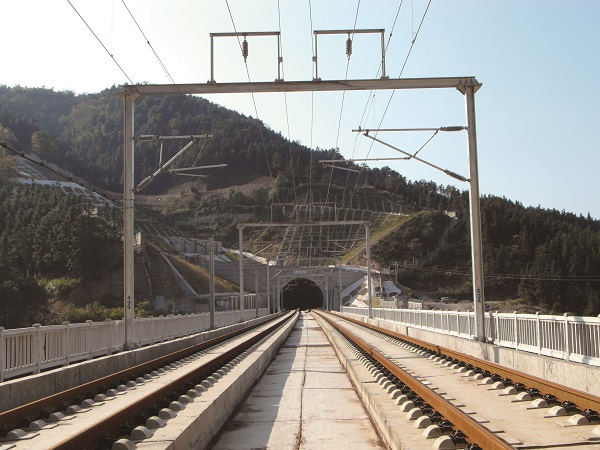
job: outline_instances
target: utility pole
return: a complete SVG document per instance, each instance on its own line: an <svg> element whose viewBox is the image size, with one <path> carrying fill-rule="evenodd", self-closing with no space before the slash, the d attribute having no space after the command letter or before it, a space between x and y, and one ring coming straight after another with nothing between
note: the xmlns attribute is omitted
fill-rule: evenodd
<svg viewBox="0 0 600 450"><path fill-rule="evenodd" d="M269 260L267 258L266 277L266 289L267 303L267 307L269 311L269 313L273 313L275 312L273 307L271 303L270 281L270 279Z"/></svg>
<svg viewBox="0 0 600 450"><path fill-rule="evenodd" d="M215 276L215 260L214 262L215 251L214 238L210 236L208 243L209 270L209 304L210 324L210 328L212 331L215 327L215 292L214 288Z"/></svg>
<svg viewBox="0 0 600 450"><path fill-rule="evenodd" d="M277 280L276 294L277 308L277 312L280 312L282 308L281 301L281 292L280 279L278 275L276 282Z"/></svg>
<svg viewBox="0 0 600 450"><path fill-rule="evenodd" d="M368 300L368 317L372 319L372 281L371 268L370 245L370 225L367 221L364 225L365 226L366 242L366 248L367 270L367 278Z"/></svg>
<svg viewBox="0 0 600 450"><path fill-rule="evenodd" d="M239 291L240 311L244 310L244 283L243 262L244 257L243 254L243 235L244 225L238 224L239 238L239 282Z"/></svg>
<svg viewBox="0 0 600 450"><path fill-rule="evenodd" d="M338 292L339 300L339 310L341 313L342 309L342 260L340 256L339 261L338 271L339 283L339 288Z"/></svg>
<svg viewBox="0 0 600 450"><path fill-rule="evenodd" d="M330 308L329 297L329 278L328 275L325 279L326 287L325 286L326 296L326 311L328 311L332 308Z"/></svg>
<svg viewBox="0 0 600 450"><path fill-rule="evenodd" d="M140 94L132 92L123 93L124 109L124 162L123 205L124 226L123 233L124 244L123 248L124 262L124 325L125 331L124 350L134 350L134 329L135 307L134 282L134 185L134 105Z"/></svg>
<svg viewBox="0 0 600 450"><path fill-rule="evenodd" d="M255 300L256 314L256 318L260 317L259 316L259 302L258 283L258 270L254 270L254 284Z"/></svg>
<svg viewBox="0 0 600 450"><path fill-rule="evenodd" d="M468 84L458 88L465 96L467 121L467 130L470 182L469 196L470 206L471 245L472 255L473 297L477 337L479 341L486 342L484 319L484 289L482 243L480 203L480 198L478 178L478 168L475 111L474 95L478 87L472 84Z"/></svg>

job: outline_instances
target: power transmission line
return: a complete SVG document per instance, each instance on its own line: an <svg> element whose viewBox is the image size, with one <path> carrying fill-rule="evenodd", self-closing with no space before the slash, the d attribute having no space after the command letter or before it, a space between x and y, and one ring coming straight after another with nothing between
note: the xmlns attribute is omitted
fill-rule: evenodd
<svg viewBox="0 0 600 450"><path fill-rule="evenodd" d="M549 281L572 282L600 282L600 278L588 276L545 276L523 275L501 274L488 273L483 276L489 279L508 279L524 281ZM399 266L407 269L432 273L470 277L472 276L472 272L463 272L455 270L448 270L428 268L418 266L409 264L406 264L402 266Z"/></svg>

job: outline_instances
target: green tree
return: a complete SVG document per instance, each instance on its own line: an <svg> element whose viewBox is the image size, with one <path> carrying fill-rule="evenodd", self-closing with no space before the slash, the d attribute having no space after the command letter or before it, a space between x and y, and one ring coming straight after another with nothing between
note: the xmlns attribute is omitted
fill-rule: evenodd
<svg viewBox="0 0 600 450"><path fill-rule="evenodd" d="M7 328L13 328L30 326L44 315L45 310L46 296L44 291L33 278L23 278L14 274L9 274L3 271L0 275L0 326Z"/></svg>
<svg viewBox="0 0 600 450"><path fill-rule="evenodd" d="M43 159L43 160L56 162L60 160L61 158L59 147L55 139L50 134L43 131L34 132L31 138L31 145L32 151Z"/></svg>
<svg viewBox="0 0 600 450"><path fill-rule="evenodd" d="M17 177L16 165L16 161L12 158L8 156L0 156L0 185L9 183L10 179Z"/></svg>

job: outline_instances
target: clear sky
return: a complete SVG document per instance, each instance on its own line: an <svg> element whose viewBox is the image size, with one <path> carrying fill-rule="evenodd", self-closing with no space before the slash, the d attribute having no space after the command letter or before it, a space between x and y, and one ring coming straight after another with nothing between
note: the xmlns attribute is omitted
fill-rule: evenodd
<svg viewBox="0 0 600 450"><path fill-rule="evenodd" d="M529 205L600 217L599 185L600 151L596 131L600 126L600 0L507 0L432 0L423 21L429 0L279 0L71 0L74 9L67 0L0 0L3 45L0 60L0 84L42 87L90 93L127 82L161 84L170 82L155 56L155 51L176 83L204 83L210 79L210 32L280 31L285 81L313 79L313 30L385 29L387 76L395 78L474 76L484 85L476 95L477 133L481 193L500 196ZM263 94L255 94L256 110L250 94L211 96L210 100L259 119L288 138L314 148L338 148L346 158L389 158L403 155L352 132L356 128L409 128L466 125L464 97L454 89L421 91ZM380 76L380 35L356 34L349 63L345 54L346 35L323 35L318 38L319 77L323 79L370 79ZM215 78L216 82L249 81L273 81L277 76L277 45L275 37L249 37L248 74L244 66L238 41L234 38L215 38ZM438 166L468 177L466 132L439 134L419 152L420 157ZM467 190L468 186L414 160L368 163L372 166L388 165L410 180L430 180ZM379 133L378 138L412 153L419 149L432 133L388 133ZM90 30L88 25L114 58L114 62ZM126 6L145 35L141 33Z"/></svg>

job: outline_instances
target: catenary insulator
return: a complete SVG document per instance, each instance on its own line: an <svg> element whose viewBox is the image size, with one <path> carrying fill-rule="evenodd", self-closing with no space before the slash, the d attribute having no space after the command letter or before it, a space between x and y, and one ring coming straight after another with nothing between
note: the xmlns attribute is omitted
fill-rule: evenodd
<svg viewBox="0 0 600 450"><path fill-rule="evenodd" d="M349 59L352 53L352 41L349 35L348 38L346 42L346 54L348 58Z"/></svg>
<svg viewBox="0 0 600 450"><path fill-rule="evenodd" d="M440 127L440 131L450 132L454 132L461 131L466 129L466 127L462 126L446 126L444 127Z"/></svg>
<svg viewBox="0 0 600 450"><path fill-rule="evenodd" d="M139 141L151 141L156 139L156 136L154 135L140 135L135 138Z"/></svg>
<svg viewBox="0 0 600 450"><path fill-rule="evenodd" d="M248 56L248 43L245 37L244 40L242 43L242 57L243 55L245 62Z"/></svg>
<svg viewBox="0 0 600 450"><path fill-rule="evenodd" d="M444 172L445 173L451 177L464 182L471 181L464 177L452 171L448 170L443 170ZM489 371L487 375L488 376L490 376Z"/></svg>

